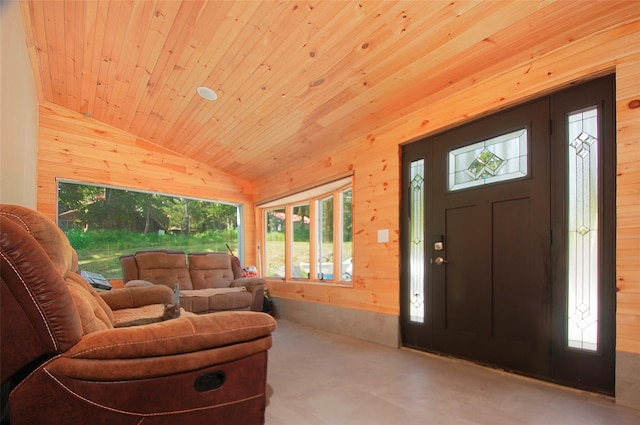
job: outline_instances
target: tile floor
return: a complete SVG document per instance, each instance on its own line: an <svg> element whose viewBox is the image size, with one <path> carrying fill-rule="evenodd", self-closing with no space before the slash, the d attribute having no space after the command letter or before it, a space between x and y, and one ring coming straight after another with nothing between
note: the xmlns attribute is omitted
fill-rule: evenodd
<svg viewBox="0 0 640 425"><path fill-rule="evenodd" d="M482 367L466 362L422 353L406 349L395 349L312 329L284 320L279 320L269 358L266 425L287 425L400 424L405 425L450 424L454 425L489 424L493 425L510 424L609 424L623 425L640 424L640 411L617 406L612 398L566 388Z"/></svg>

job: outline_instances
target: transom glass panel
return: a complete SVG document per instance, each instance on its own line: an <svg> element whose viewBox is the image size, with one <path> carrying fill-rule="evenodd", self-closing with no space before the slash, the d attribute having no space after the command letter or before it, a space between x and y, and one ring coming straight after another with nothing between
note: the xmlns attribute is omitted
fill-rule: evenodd
<svg viewBox="0 0 640 425"><path fill-rule="evenodd" d="M598 218L598 186L597 182L598 170L598 111L596 107L571 113L568 118L568 222L568 347L592 351L598 350L598 241L599 237Z"/></svg>
<svg viewBox="0 0 640 425"><path fill-rule="evenodd" d="M424 262L425 244L424 237L425 231L424 224L424 201L425 191L424 168L424 159L411 162L410 173L410 189L409 202L410 206L409 241L410 271L409 269L410 291L410 298L409 302L410 310L410 321L420 323L424 323L424 305L425 301L424 286Z"/></svg>
<svg viewBox="0 0 640 425"><path fill-rule="evenodd" d="M514 179L523 177L527 175L527 129L523 128L509 133L452 150L449 154L449 181L448 188L452 191Z"/></svg>

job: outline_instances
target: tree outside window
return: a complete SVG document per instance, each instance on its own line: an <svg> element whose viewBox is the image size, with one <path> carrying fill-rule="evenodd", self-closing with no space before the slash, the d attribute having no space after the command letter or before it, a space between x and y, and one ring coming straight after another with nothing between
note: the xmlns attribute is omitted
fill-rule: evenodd
<svg viewBox="0 0 640 425"><path fill-rule="evenodd" d="M293 229L291 275L294 278L309 278L310 250L310 230L311 226L310 211L310 204L306 203L301 205L296 205L292 207L292 225Z"/></svg>
<svg viewBox="0 0 640 425"><path fill-rule="evenodd" d="M318 223L317 227L318 235L317 239L316 264L317 278L320 280L334 280L334 275L333 265L334 261L334 242L333 238L334 232L334 220L333 195L318 201Z"/></svg>
<svg viewBox="0 0 640 425"><path fill-rule="evenodd" d="M122 273L119 256L147 249L174 249L189 252L227 252L227 244L239 257L239 233L241 229L239 205L123 189L60 181L58 185L58 225L65 233L78 255L80 269L102 274L108 278L122 278Z"/></svg>
<svg viewBox="0 0 640 425"><path fill-rule="evenodd" d="M353 265L352 241L353 237L352 226L352 188L349 188L341 192L341 225L342 229L341 258L340 272L341 272L341 281L352 281Z"/></svg>
<svg viewBox="0 0 640 425"><path fill-rule="evenodd" d="M285 277L285 255L286 217L285 208L278 208L266 211L265 255L267 267L266 274L267 277Z"/></svg>

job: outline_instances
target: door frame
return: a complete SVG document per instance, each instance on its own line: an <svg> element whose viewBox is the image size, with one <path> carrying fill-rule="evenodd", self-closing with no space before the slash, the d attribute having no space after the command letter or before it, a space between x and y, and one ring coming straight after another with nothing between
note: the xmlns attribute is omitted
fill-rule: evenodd
<svg viewBox="0 0 640 425"><path fill-rule="evenodd" d="M549 98L551 120L549 127L552 143L550 150L551 185L562 177L565 169L564 160L560 161L557 150L564 145L558 141L563 135L559 127L565 124L555 116L561 105L550 99L561 98L575 90L583 90L587 95L604 90L606 95L602 103L604 115L601 119L602 153L602 177L600 182L602 211L600 218L603 228L603 235L599 251L602 255L600 274L602 293L600 300L602 321L599 331L608 353L599 353L611 359L608 388L595 388L582 383L579 376L587 371L589 362L576 361L574 351L563 348L566 340L566 325L562 325L562 314L550 307L547 315L549 362L549 374L539 378L587 390L613 394L615 375L615 319L616 297L615 262L615 178L616 163L615 132L615 73L585 83L540 97L533 101ZM401 264L400 271L400 328L402 345L426 351L433 351L433 309L430 305L433 301L433 266L430 262L433 230L433 218L426 208L433 199L433 167L426 167L433 157L433 148L428 141L434 140L439 133L415 141L401 147L401 162L400 243ZM410 214L408 190L410 190L408 172L410 164L419 158L425 159L425 210L423 239L425 244L424 265L425 319L423 325L409 321L409 263L408 234ZM564 227L558 223L565 219L565 179L562 183L562 192L550 187L551 217L550 241L552 245L548 287L550 305L566 299L566 277L557 260L565 248L558 238ZM594 357L588 353L582 357Z"/></svg>

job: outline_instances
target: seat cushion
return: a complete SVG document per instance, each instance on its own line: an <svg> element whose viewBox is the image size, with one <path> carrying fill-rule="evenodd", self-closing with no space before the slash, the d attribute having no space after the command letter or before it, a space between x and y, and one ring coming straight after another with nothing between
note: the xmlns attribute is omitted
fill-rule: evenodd
<svg viewBox="0 0 640 425"><path fill-rule="evenodd" d="M213 288L198 290L191 290L181 291L181 306L188 311L199 314L218 311L235 310L249 310L253 301L253 295L243 287L237 288Z"/></svg>
<svg viewBox="0 0 640 425"><path fill-rule="evenodd" d="M161 317L164 312L164 306L160 304L154 304L150 305L147 305L140 307L116 310L113 312L114 318L114 325L116 325L141 319L153 319ZM182 309L181 310L180 317L190 316L194 314Z"/></svg>

